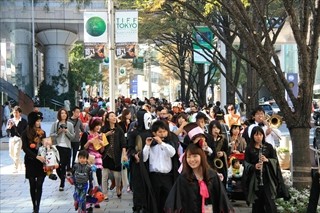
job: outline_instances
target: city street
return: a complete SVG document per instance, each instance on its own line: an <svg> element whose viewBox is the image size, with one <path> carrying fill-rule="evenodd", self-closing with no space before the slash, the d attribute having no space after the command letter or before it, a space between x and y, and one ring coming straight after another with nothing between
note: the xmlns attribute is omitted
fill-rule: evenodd
<svg viewBox="0 0 320 213"><path fill-rule="evenodd" d="M32 213L32 204L29 192L29 186L28 181L25 177L24 168L22 167L17 174L13 174L13 165L8 153L8 138L0 138L0 188L1 192L0 197L0 213ZM59 180L56 181L46 178L43 188L43 192L40 210L41 213L60 213L75 212L73 205L73 186L66 184L65 191L60 192L58 189L59 185ZM132 193L123 192L122 199L118 199L117 196L113 196L114 192L110 190L109 195L109 202L104 202L100 203L101 208L99 209L95 208L93 212L97 213L101 212L110 213L127 213L132 212ZM251 208L248 208L244 201L237 201L232 203L237 213L246 213L251 212ZM51 122L42 122L42 128L48 133L50 132ZM21 158L23 159L24 154L22 151Z"/></svg>

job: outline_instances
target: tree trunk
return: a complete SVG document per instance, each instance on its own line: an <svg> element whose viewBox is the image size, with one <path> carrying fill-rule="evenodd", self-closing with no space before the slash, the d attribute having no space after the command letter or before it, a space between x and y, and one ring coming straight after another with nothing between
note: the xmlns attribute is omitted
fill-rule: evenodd
<svg viewBox="0 0 320 213"><path fill-rule="evenodd" d="M292 171L293 183L293 187L297 188L298 189L303 189L311 183L311 176L310 178L311 169L310 165L311 165L310 155L303 153L310 153L309 145L309 141L303 141L307 138L309 138L309 133L310 129L308 128L293 128L289 129L291 137L292 143L292 150L295 150L292 154L293 169L290 171ZM307 135L308 137L305 136Z"/></svg>
<svg viewBox="0 0 320 213"><path fill-rule="evenodd" d="M232 62L232 52L230 48L226 46L226 60L225 58L226 64L225 63L226 73L226 78L229 79L233 80ZM234 104L235 97L235 93L234 88L231 82L227 80L226 83L227 94L226 95L227 100L226 104Z"/></svg>
<svg viewBox="0 0 320 213"><path fill-rule="evenodd" d="M186 77L186 73L183 65L183 69L180 69L181 76L180 81L181 79L180 95L180 98L182 102L186 102L187 101L186 98L186 90L185 86L186 84L186 80L184 79L186 79L185 75Z"/></svg>

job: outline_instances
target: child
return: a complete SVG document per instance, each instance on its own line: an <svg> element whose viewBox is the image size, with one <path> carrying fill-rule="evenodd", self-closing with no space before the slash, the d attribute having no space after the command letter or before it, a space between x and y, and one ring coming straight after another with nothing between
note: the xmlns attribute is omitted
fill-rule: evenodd
<svg viewBox="0 0 320 213"><path fill-rule="evenodd" d="M60 159L59 153L55 145L52 145L52 141L50 137L48 137L42 139L42 144L43 144L40 148L39 146L38 155L39 155L45 158L45 162L43 166L43 168L49 178L53 180L57 180L57 177L54 173L53 175L53 170L58 168Z"/></svg>
<svg viewBox="0 0 320 213"><path fill-rule="evenodd" d="M229 168L228 169L228 185L231 190L236 190L240 188L241 188L241 180L243 173L244 167L240 163L239 159L235 158L234 157L231 161L231 164Z"/></svg>
<svg viewBox="0 0 320 213"><path fill-rule="evenodd" d="M238 179L242 177L243 173L243 169L244 169L242 165L242 163L241 165L239 159L235 158L234 157L231 161L231 164L229 168L228 169L228 177L229 179L236 178Z"/></svg>
<svg viewBox="0 0 320 213"><path fill-rule="evenodd" d="M74 206L76 211L80 206L80 212L86 212L86 196L88 189L89 183L93 182L92 181L92 172L91 167L88 163L88 159L89 155L87 151L85 150L80 150L78 156L78 163L75 164L72 170L73 179L75 188L73 196L74 198Z"/></svg>

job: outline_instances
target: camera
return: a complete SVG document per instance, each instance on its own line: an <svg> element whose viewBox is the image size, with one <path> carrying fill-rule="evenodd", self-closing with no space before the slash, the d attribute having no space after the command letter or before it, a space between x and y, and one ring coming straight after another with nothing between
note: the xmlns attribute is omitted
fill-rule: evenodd
<svg viewBox="0 0 320 213"><path fill-rule="evenodd" d="M49 179L53 180L57 180L57 176L54 174L50 174L49 177Z"/></svg>
<svg viewBox="0 0 320 213"><path fill-rule="evenodd" d="M59 128L63 129L67 129L67 125L65 124L60 124Z"/></svg>

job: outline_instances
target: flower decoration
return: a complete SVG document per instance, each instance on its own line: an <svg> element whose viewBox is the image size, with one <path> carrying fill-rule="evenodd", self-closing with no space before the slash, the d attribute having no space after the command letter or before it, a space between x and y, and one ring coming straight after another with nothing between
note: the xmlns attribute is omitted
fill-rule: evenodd
<svg viewBox="0 0 320 213"><path fill-rule="evenodd" d="M41 142L42 138L44 138L44 134L45 134L43 130L40 128L36 128L36 134L34 138L32 144L31 142L29 146L31 146L29 147L33 149L37 147L37 144Z"/></svg>

